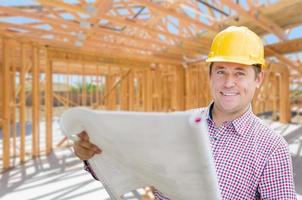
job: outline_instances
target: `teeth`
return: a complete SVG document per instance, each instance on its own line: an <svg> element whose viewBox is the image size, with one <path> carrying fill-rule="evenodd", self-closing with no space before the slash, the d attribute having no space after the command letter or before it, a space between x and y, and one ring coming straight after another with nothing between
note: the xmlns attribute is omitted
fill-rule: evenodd
<svg viewBox="0 0 302 200"><path fill-rule="evenodd" d="M238 94L236 93L226 93L222 92L223 95L226 96L234 96Z"/></svg>

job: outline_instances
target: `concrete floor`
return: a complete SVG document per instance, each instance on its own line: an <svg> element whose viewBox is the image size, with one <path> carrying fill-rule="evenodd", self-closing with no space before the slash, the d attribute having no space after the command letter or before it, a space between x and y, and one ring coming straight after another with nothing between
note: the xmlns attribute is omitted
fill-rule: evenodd
<svg viewBox="0 0 302 200"><path fill-rule="evenodd" d="M20 199L25 200L84 200L91 199L108 200L110 199L108 195L100 182L95 181L88 173L83 170L82 162L77 159L70 148L58 148L50 155L41 157L18 166L0 175L0 200L16 200ZM295 183L298 199L302 200L302 126L297 124L287 124L273 123L267 120L266 122L288 141L293 160L294 174ZM132 200L138 199L139 194L136 192L127 193L125 199ZM56 123L54 123L54 129L57 134L55 138L60 139L62 136Z"/></svg>

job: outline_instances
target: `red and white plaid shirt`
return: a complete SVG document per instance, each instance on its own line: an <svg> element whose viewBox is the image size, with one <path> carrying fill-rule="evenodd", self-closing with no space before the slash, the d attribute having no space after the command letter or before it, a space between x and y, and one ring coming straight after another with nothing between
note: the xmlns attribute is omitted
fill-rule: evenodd
<svg viewBox="0 0 302 200"><path fill-rule="evenodd" d="M199 108L200 112L207 112L207 121L209 129L209 134L219 185L222 199L229 200L256 199L295 200L297 199L294 187L292 164L291 158L286 141L279 135L274 132L265 125L262 122L258 117L253 114L251 107L240 117L232 121L225 122L217 128L210 115L213 104L207 108ZM164 195L157 191L154 194L157 200L169 200Z"/></svg>

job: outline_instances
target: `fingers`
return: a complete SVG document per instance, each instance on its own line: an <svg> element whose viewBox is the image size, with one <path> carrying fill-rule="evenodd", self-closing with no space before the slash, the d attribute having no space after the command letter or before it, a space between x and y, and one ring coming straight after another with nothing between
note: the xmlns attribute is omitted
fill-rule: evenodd
<svg viewBox="0 0 302 200"><path fill-rule="evenodd" d="M73 146L75 154L78 157L82 160L88 160L94 156L96 154L100 154L101 152L101 150L93 144L85 141L77 141L79 142L75 142Z"/></svg>
<svg viewBox="0 0 302 200"><path fill-rule="evenodd" d="M144 188L145 190L145 194L142 196L141 196L140 200L155 200L155 197L153 191L154 193L155 189L153 186L148 187Z"/></svg>
<svg viewBox="0 0 302 200"><path fill-rule="evenodd" d="M79 146L84 149L92 150L93 151L97 151L99 148L95 145L92 143L88 141L82 140L78 140L80 141L76 141L75 144L75 145Z"/></svg>
<svg viewBox="0 0 302 200"><path fill-rule="evenodd" d="M87 133L84 131L83 131L77 135L80 139L85 141L89 141L89 137Z"/></svg>
<svg viewBox="0 0 302 200"><path fill-rule="evenodd" d="M79 134L77 135L79 136L81 140L80 139L79 145L80 145L84 148L91 149L89 150L93 150L97 153L101 153L101 150L95 145L89 141L89 137L87 133L84 131L83 131Z"/></svg>
<svg viewBox="0 0 302 200"><path fill-rule="evenodd" d="M84 149L82 148L78 145L74 145L74 152L76 156L82 160L88 160L94 156L95 154L95 152L91 150L87 149Z"/></svg>
<svg viewBox="0 0 302 200"><path fill-rule="evenodd" d="M88 134L84 131L79 134L78 135L80 139L79 141L74 142L73 146L75 155L81 159L82 160L88 160L94 156L95 154L99 154L102 152L100 148L99 148L95 145L89 141L89 139Z"/></svg>

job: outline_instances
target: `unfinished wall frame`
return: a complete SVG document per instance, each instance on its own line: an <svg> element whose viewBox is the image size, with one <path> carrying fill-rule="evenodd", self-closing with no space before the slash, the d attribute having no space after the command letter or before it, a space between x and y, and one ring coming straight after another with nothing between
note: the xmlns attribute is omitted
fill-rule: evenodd
<svg viewBox="0 0 302 200"><path fill-rule="evenodd" d="M6 169L19 162L11 162L16 159L23 163L30 158L50 153L54 147L53 133L52 128L53 116L59 116L62 111L74 106L86 106L96 109L142 111L161 111L166 112L184 110L208 105L211 99L209 90L208 73L208 64L201 62L189 65L160 63L132 62L126 62L122 64L116 61L112 62L105 61L99 55L83 52L45 47L33 42L5 37L1 37L0 87L1 91L0 98L1 107L0 111L1 127L3 136L1 168ZM253 108L257 113L270 111L278 113L278 117L282 123L290 121L289 90L289 69L277 63L271 63L266 72L266 76L263 86L259 89L253 104ZM20 134L16 134L16 127L15 123L19 124ZM32 132L27 131L28 122L32 125ZM41 128L40 122L45 120L45 129ZM79 81L78 90L74 88L77 79ZM66 139L62 138L59 147ZM45 137L45 142L41 139ZM27 148L29 143L31 148ZM27 141L30 137L31 142Z"/></svg>

